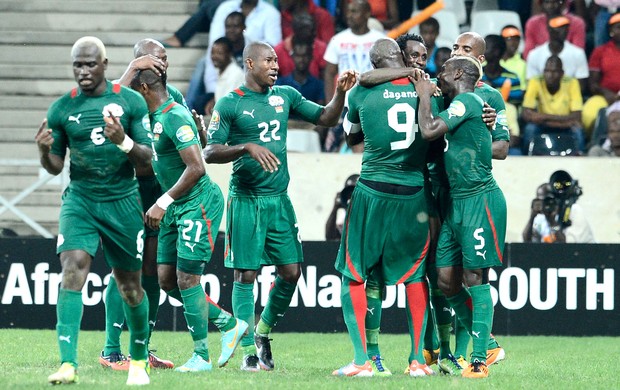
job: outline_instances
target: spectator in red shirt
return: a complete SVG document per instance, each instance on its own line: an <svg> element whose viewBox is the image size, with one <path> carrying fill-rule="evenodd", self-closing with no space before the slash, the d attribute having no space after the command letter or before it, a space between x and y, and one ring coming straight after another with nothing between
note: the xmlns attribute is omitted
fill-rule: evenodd
<svg viewBox="0 0 620 390"><path fill-rule="evenodd" d="M316 5L313 0L279 0L281 14L282 34L283 40L293 35L293 19L296 14L305 13L309 14L314 19L316 30L316 37L325 43L329 42L335 33L335 23L330 13L325 9Z"/></svg>
<svg viewBox="0 0 620 390"><path fill-rule="evenodd" d="M544 13L531 16L528 20L525 26L525 47L523 52L523 56L526 60L530 51L536 47L541 45L549 41L549 35L547 29L548 20L555 17L562 16L565 3L565 0L538 0ZM581 17L567 12L563 14L570 20L570 27L568 32L567 41L585 50L586 25L584 21Z"/></svg>
<svg viewBox="0 0 620 390"><path fill-rule="evenodd" d="M278 57L279 73L280 76L287 76L293 72L296 67L292 58L293 44L293 37L295 37L295 41L307 43L312 46L312 60L309 66L309 73L313 76L322 79L326 62L323 57L327 46L327 44L316 37L316 31L315 20L307 13L299 13L293 18L292 25L294 33L285 38L281 43L274 47L274 49Z"/></svg>

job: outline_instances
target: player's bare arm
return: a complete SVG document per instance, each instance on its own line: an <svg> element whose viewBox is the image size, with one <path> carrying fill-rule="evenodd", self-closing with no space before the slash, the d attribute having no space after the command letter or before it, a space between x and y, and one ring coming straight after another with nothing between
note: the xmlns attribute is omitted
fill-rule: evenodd
<svg viewBox="0 0 620 390"><path fill-rule="evenodd" d="M217 163L219 164L231 162L244 155L248 154L261 165L264 170L272 173L278 170L279 165L281 165L280 160L270 151L262 146L251 143L237 145L233 146L214 144L207 145L203 151L203 156L206 163Z"/></svg>
<svg viewBox="0 0 620 390"><path fill-rule="evenodd" d="M497 115L496 110L492 107L486 102L484 102L483 113L482 117L483 121L490 130L494 130L495 128L495 124L497 119Z"/></svg>
<svg viewBox="0 0 620 390"><path fill-rule="evenodd" d="M150 69L159 76L166 71L165 63L160 59L150 54L149 54L136 58L131 61L124 73L119 80L119 83L122 85L129 86L131 81L135 75L139 70L143 70Z"/></svg>
<svg viewBox="0 0 620 390"><path fill-rule="evenodd" d="M426 78L422 78L413 81L419 97L418 118L419 127L422 133L423 138L427 140L434 140L444 135L449 130L446 123L440 118L434 118L431 109L431 96L436 92L436 85Z"/></svg>
<svg viewBox="0 0 620 390"><path fill-rule="evenodd" d="M44 119L41 124L37 133L35 136L35 140L37 144L39 152L41 165L49 173L53 175L57 175L62 171L64 164L64 159L56 155L50 154L51 147L54 141L51 129L47 128L47 119Z"/></svg>
<svg viewBox="0 0 620 390"><path fill-rule="evenodd" d="M118 117L114 116L111 112L108 112L109 115L104 118L106 125L104 129L104 133L108 139L126 153L130 161L136 166L145 166L149 165L152 157L152 149L145 145L141 145L133 142L130 137L126 135L123 127Z"/></svg>
<svg viewBox="0 0 620 390"><path fill-rule="evenodd" d="M326 101L331 101L334 94L334 88L335 90L334 81L338 72L338 65L327 62L324 73L324 83L325 97Z"/></svg>
<svg viewBox="0 0 620 390"><path fill-rule="evenodd" d="M359 80L360 85L364 87L372 87L383 83L402 78L412 76L413 68L381 68L377 69L373 69L369 71L362 73Z"/></svg>
<svg viewBox="0 0 620 390"><path fill-rule="evenodd" d="M179 152L179 153L186 167L182 174L177 181L166 193L171 199L178 199L191 190L206 173L199 146L195 145L184 149ZM146 225L157 230L166 210L160 207L156 201L149 209L146 213L144 219Z"/></svg>
<svg viewBox="0 0 620 390"><path fill-rule="evenodd" d="M357 81L357 74L351 70L347 70L340 75L337 82L336 92L331 100L324 108L316 124L330 127L336 125L344 107L346 92L350 90L354 86Z"/></svg>
<svg viewBox="0 0 620 390"><path fill-rule="evenodd" d="M198 130L199 139L201 144L201 147L204 148L207 144L207 130L205 124L203 115L197 114L196 110L192 109L191 112L195 123Z"/></svg>

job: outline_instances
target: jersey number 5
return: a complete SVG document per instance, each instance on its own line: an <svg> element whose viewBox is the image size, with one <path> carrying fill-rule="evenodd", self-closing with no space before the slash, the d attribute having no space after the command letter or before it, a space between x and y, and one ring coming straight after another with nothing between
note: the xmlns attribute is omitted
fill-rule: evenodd
<svg viewBox="0 0 620 390"><path fill-rule="evenodd" d="M273 120L268 123L264 122L259 123L258 126L261 130L260 136L260 140L265 143L274 140L279 140L282 138L277 133L280 128L280 122L277 120ZM271 131L269 131L271 126L273 127Z"/></svg>
<svg viewBox="0 0 620 390"><path fill-rule="evenodd" d="M418 132L418 126L416 122L416 116L415 109L407 103L396 103L387 112L388 125L395 131L399 133L404 133L405 137L404 140L390 142L391 150L397 150L406 149L415 141L415 133Z"/></svg>

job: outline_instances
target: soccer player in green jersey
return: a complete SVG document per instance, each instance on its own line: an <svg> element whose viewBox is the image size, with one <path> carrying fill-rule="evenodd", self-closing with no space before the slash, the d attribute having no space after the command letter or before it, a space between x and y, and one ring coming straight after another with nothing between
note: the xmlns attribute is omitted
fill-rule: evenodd
<svg viewBox="0 0 620 390"><path fill-rule="evenodd" d="M57 175L63 170L66 153L70 149L70 184L64 193L60 213L57 248L62 268L62 279L57 306L57 330L61 364L59 371L49 376L48 381L53 384L77 383L78 379L77 370L77 343L83 308L81 291L89 272L91 263L101 241L107 263L111 266L123 299L123 307L130 332L130 352L132 357L127 380L128 385L149 384L147 340L148 336L148 298L142 288L140 279L142 260L144 225L134 166L148 165L152 155L147 130L144 125L148 119L146 104L140 95L130 89L107 81L104 75L108 62L104 45L97 37L84 37L77 40L71 50L73 73L78 86L53 103L35 138L39 152L41 164L50 174Z"/></svg>
<svg viewBox="0 0 620 390"><path fill-rule="evenodd" d="M452 100L447 110L433 116L430 99L437 87L424 76L413 80L420 97L419 113L419 124L424 139L432 140L443 136L445 141L444 162L450 188L451 203L440 233L436 258L438 273L438 283L461 322L472 336L473 348L470 365L462 372L462 377L479 378L488 377L487 352L493 318L493 304L491 296L488 275L490 267L501 265L506 229L506 203L502 192L492 176L492 139L482 119L484 101L473 91L482 74L478 60L468 56L454 56L444 64L438 78L442 93Z"/></svg>
<svg viewBox="0 0 620 390"><path fill-rule="evenodd" d="M194 342L194 353L188 361L176 370L182 372L210 371L212 367L207 344L207 335L209 315L209 299L200 283L200 278L212 254L224 207L223 197L219 188L206 173L201 154L201 148L195 123L187 108L175 102L166 89L166 73L158 75L151 70L138 71L131 82L132 88L138 91L146 100L151 116L153 155L153 169L164 192L145 214L145 223L153 229L159 229L157 257L159 281L165 292L183 302L184 313L190 333ZM223 312L214 322L220 326L229 322L235 330L225 344L218 362L219 366L225 366L248 327L247 323L235 319Z"/></svg>
<svg viewBox="0 0 620 390"><path fill-rule="evenodd" d="M207 163L225 163L234 161L227 206L225 266L234 269L234 279L232 301L235 316L254 325L254 303L253 288L257 273L262 265L276 265L277 274L266 305L257 324L241 342L244 353L241 369L249 371L272 370L274 366L269 335L272 329L288 308L301 273L302 252L300 236L295 214L287 192L289 180L286 149L287 125L290 113L294 113L303 119L322 126L332 126L336 124L344 106L345 94L357 81L354 71L344 71L339 78L335 95L325 107L307 100L296 90L287 86L274 86L278 71L277 55L271 46L263 42L254 42L244 48L245 83L217 102L208 129L208 144L203 153Z"/></svg>
<svg viewBox="0 0 620 390"><path fill-rule="evenodd" d="M392 285L404 283L407 299L407 317L410 330L411 350L408 361L410 377L426 376L435 374L424 362L422 341L427 319L428 290L425 277L426 271L425 263L429 245L428 226L428 215L424 190L424 173L428 143L419 135L416 117L417 93L406 77L369 88L358 86L352 89L348 97L349 108L347 119L351 124L347 138L350 143L363 137L364 145L361 174L352 196L347 212L346 220L335 268L342 274L341 300L344 317L355 352L353 362L333 372L336 376L373 376L375 372L385 374L380 361L371 362L367 354L365 320L368 307L365 283L371 274L383 284ZM403 56L396 40L385 38L376 41L370 50L370 60L375 68L404 67ZM374 371L371 363L378 367Z"/></svg>

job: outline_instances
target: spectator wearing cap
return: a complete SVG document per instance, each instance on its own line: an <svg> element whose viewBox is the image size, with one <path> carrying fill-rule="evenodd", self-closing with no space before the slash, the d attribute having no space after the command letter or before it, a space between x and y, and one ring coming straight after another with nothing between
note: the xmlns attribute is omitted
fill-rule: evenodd
<svg viewBox="0 0 620 390"><path fill-rule="evenodd" d="M550 37L547 29L548 21L551 19L562 15L569 19L570 23L566 39L571 43L585 50L586 25L584 20L580 17L571 13L567 12L563 14L565 4L565 0L538 0L542 8L543 13L531 16L526 23L525 28L525 46L523 54L524 58L527 59L531 51L535 48L549 41Z"/></svg>
<svg viewBox="0 0 620 390"><path fill-rule="evenodd" d="M608 24L609 20L616 12L620 11L620 0L594 0L595 4L594 9L596 13L594 19L594 46L597 47L609 42L609 33Z"/></svg>
<svg viewBox="0 0 620 390"><path fill-rule="evenodd" d="M588 156L603 157L620 157L620 101L617 101L602 111L606 114L595 129L591 146L588 152ZM600 128L600 132L596 130Z"/></svg>
<svg viewBox="0 0 620 390"><path fill-rule="evenodd" d="M592 97L585 102L584 107L582 121L587 132L590 133L599 110L615 102L619 98L620 86L620 72L618 72L618 64L620 64L620 13L616 13L609 20L609 33L610 41L601 46L595 48L590 57L589 64L589 86Z"/></svg>
<svg viewBox="0 0 620 390"><path fill-rule="evenodd" d="M520 81L522 88L526 89L526 63L522 56L521 52L519 52L519 47L521 40L521 33L517 27L513 25L506 25L501 31L501 35L504 40L506 45L506 49L500 63L501 66L517 75Z"/></svg>
<svg viewBox="0 0 620 390"><path fill-rule="evenodd" d="M571 23L570 19L564 16L560 16L548 20L547 30L549 37L549 41L534 49L527 58L526 62L527 66L526 75L528 81L534 77L542 75L547 59L552 55L558 55L564 65L564 75L571 77L576 77L579 81L581 91L585 91L589 75L587 58L584 50L570 43L566 39L569 29Z"/></svg>

